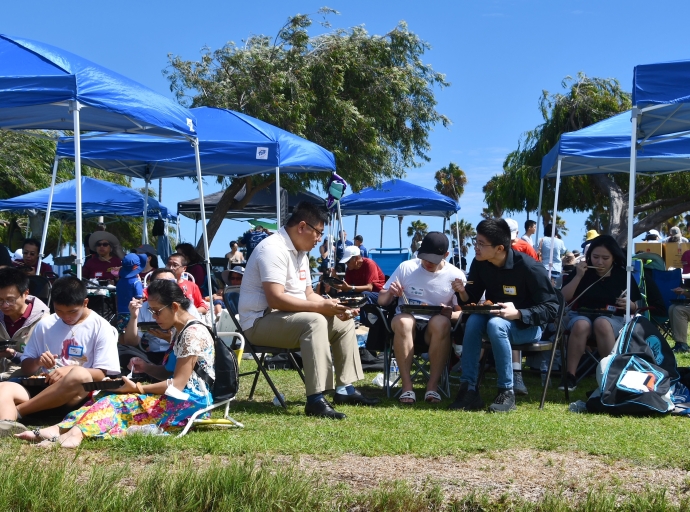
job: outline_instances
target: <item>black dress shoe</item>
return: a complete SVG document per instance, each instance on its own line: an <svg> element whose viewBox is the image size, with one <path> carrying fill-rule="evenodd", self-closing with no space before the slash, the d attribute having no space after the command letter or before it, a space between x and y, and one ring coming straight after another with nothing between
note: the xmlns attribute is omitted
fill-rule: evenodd
<svg viewBox="0 0 690 512"><path fill-rule="evenodd" d="M307 403L305 406L305 414L308 416L324 417L334 419L345 419L346 415L342 413L337 412L329 403L325 398L322 398L316 402L311 404Z"/></svg>
<svg viewBox="0 0 690 512"><path fill-rule="evenodd" d="M380 403L380 400L377 398L370 398L365 396L356 390L354 394L342 395L344 394L335 393L333 402L337 405L357 405L372 406Z"/></svg>

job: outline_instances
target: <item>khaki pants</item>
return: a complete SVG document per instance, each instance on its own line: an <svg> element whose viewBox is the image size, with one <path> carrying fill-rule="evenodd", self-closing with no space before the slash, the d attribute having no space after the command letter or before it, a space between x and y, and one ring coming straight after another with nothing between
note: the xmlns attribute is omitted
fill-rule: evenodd
<svg viewBox="0 0 690 512"><path fill-rule="evenodd" d="M300 348L304 370L306 392L307 396L333 389L333 366L335 368L337 386L351 384L363 378L363 371L361 365L353 320L345 322L335 317L326 317L318 313L302 312L286 312L274 310L256 321L250 329L245 330L246 337L254 345L291 349Z"/></svg>
<svg viewBox="0 0 690 512"><path fill-rule="evenodd" d="M688 323L690 319L690 305L673 304L669 309L669 316L672 328L674 341L678 343L687 343Z"/></svg>

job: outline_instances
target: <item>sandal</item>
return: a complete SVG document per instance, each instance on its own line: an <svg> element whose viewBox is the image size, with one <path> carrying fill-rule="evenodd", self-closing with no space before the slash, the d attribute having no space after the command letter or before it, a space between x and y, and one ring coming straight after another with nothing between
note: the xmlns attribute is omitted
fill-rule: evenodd
<svg viewBox="0 0 690 512"><path fill-rule="evenodd" d="M426 403L437 403L441 402L442 398L438 392L434 391L426 391L424 399Z"/></svg>
<svg viewBox="0 0 690 512"><path fill-rule="evenodd" d="M408 405L410 406L415 404L416 402L416 395L414 391L410 390L411 391L406 391L401 393L399 397L399 403L403 405ZM407 400L408 401L403 401L403 400Z"/></svg>

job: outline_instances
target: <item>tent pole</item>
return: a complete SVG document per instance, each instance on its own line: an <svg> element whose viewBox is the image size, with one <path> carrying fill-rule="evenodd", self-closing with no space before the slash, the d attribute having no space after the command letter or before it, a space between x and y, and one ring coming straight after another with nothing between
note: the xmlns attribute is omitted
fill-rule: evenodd
<svg viewBox="0 0 690 512"><path fill-rule="evenodd" d="M59 160L56 153L54 161L51 183L51 191L49 197L44 223L40 249L39 252L39 256L36 271L36 275L40 275L40 270L44 255L48 232L49 223L52 205L54 191ZM59 250L59 241L58 243L58 252Z"/></svg>
<svg viewBox="0 0 690 512"><path fill-rule="evenodd" d="M209 310L212 327L214 332L216 332L215 317L213 301L212 299L213 295L209 249L206 221L204 202L203 186L199 151L198 144L199 143L198 139L193 139L192 143L195 153L195 159L198 183L202 222L202 231L204 250L204 256L206 267L208 292L211 299Z"/></svg>
<svg viewBox="0 0 690 512"><path fill-rule="evenodd" d="M147 223L148 219L147 217L148 209L149 184L150 182L148 177L145 181L144 205L143 216L142 244L142 245L148 243Z"/></svg>
<svg viewBox="0 0 690 512"><path fill-rule="evenodd" d="M380 241L380 248L384 247L383 246L383 228L385 215L380 215L381 221Z"/></svg>
<svg viewBox="0 0 690 512"><path fill-rule="evenodd" d="M399 247L402 248L402 226L403 218L405 218L401 215L398 216L399 226Z"/></svg>
<svg viewBox="0 0 690 512"><path fill-rule="evenodd" d="M280 178L279 169L278 165L275 169L276 179L276 217L277 221L276 223L277 229L281 229L281 218L280 183Z"/></svg>
<svg viewBox="0 0 690 512"><path fill-rule="evenodd" d="M75 236L76 246L76 262L77 278L82 279L83 252L82 213L82 190L80 132L80 117L79 112L81 107L78 101L70 101L70 109L73 113L74 135L74 163L75 167L74 172L75 176L76 196L76 232Z"/></svg>
<svg viewBox="0 0 690 512"><path fill-rule="evenodd" d="M446 222L447 220L445 216L443 219L443 226L442 231L445 235L446 229Z"/></svg>
<svg viewBox="0 0 690 512"><path fill-rule="evenodd" d="M355 216L355 222L354 233L355 237L358 233L358 215Z"/></svg>
<svg viewBox="0 0 690 512"><path fill-rule="evenodd" d="M555 241L555 235L557 220L557 214L559 191L560 185L561 163L561 157L558 158L557 168L556 183L554 205L554 213L552 221L551 239L548 271L549 279L551 276L553 264L552 263ZM542 259L543 262L543 256Z"/></svg>
<svg viewBox="0 0 690 512"><path fill-rule="evenodd" d="M456 223L455 228L456 226L456 233L458 246L459 254L461 250L459 245L461 245L459 233L459 218L457 210L456 213ZM459 256L461 256L460 253Z"/></svg>
<svg viewBox="0 0 690 512"><path fill-rule="evenodd" d="M631 139L630 171L629 182L628 217L627 235L626 284L627 295L625 319L626 323L631 319L630 299L631 279L633 268L632 264L633 236L634 204L636 180L636 156L637 132L639 109L634 107L631 111L632 130Z"/></svg>
<svg viewBox="0 0 690 512"><path fill-rule="evenodd" d="M60 225L59 232L57 247L56 254L57 252L58 256L62 256L61 244L62 240L63 227L64 225L62 221L60 221ZM39 268L40 266L40 261L39 263ZM38 269L37 271L37 276L38 274Z"/></svg>
<svg viewBox="0 0 690 512"><path fill-rule="evenodd" d="M177 241L176 239L176 244L179 244L181 240L180 229L180 216L178 213L177 218L177 230L176 235Z"/></svg>
<svg viewBox="0 0 690 512"><path fill-rule="evenodd" d="M542 219L542 203L543 195L544 181L544 177L540 181L540 186L538 206L537 208L536 223L535 244L538 244L540 227L540 223Z"/></svg>

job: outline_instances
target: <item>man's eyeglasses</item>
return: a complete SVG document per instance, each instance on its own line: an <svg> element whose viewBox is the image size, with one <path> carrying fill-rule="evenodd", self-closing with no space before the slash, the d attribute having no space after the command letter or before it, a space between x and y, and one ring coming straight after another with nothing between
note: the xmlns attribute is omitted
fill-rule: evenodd
<svg viewBox="0 0 690 512"><path fill-rule="evenodd" d="M148 308L149 313L155 318L159 317L162 311L168 307L170 306L168 305L167 305L157 310L154 310L150 308Z"/></svg>
<svg viewBox="0 0 690 512"><path fill-rule="evenodd" d="M4 300L0 299L0 307L5 306L13 306L16 304L17 300L17 298L9 298Z"/></svg>
<svg viewBox="0 0 690 512"><path fill-rule="evenodd" d="M110 245L110 243L106 242L98 242L97 244L96 242L96 247L109 247Z"/></svg>
<svg viewBox="0 0 690 512"><path fill-rule="evenodd" d="M478 242L476 238L474 239L472 239L472 245L476 247L482 248L487 247L494 247L494 245L489 243L489 244Z"/></svg>
<svg viewBox="0 0 690 512"><path fill-rule="evenodd" d="M172 269L176 269L182 267L182 265L173 262L169 262L167 265L167 268Z"/></svg>
<svg viewBox="0 0 690 512"><path fill-rule="evenodd" d="M305 221L305 224L311 228L318 236L318 238L322 238L324 234L324 231L319 230L309 223Z"/></svg>

